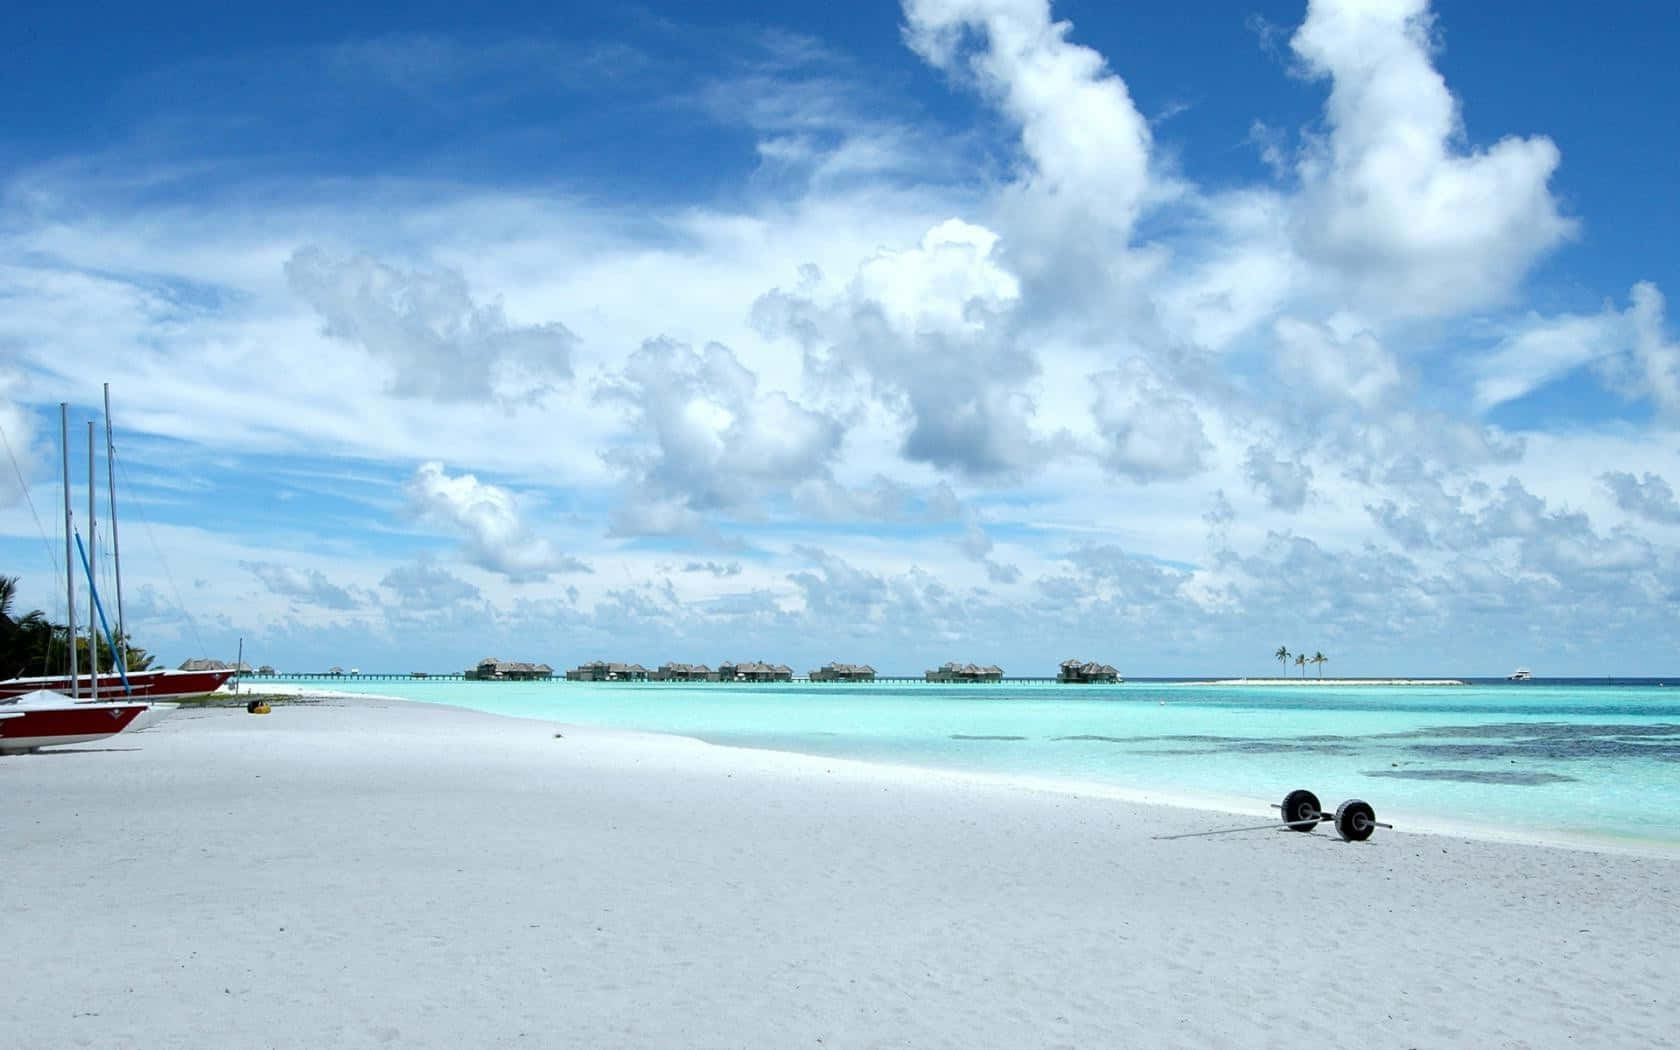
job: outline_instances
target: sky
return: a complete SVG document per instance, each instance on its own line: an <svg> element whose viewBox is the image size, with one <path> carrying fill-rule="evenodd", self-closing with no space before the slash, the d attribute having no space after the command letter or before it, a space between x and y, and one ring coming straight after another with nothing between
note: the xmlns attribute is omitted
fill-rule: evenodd
<svg viewBox="0 0 1680 1050"><path fill-rule="evenodd" d="M86 531L87 426L110 383L124 605L130 633L164 662L235 655L283 670L454 671L488 656L550 663L772 660L805 671L835 659L911 675L953 659L1045 676L1065 658L1108 661L1130 676L1277 673L1276 648L1327 655L1326 675L1663 675L1680 667L1680 331L1665 302L1680 283L1679 10L1670 5L1324 0L1230 4L933 0L848 5L298 4L267 7L181 2L118 10L70 1L14 13L0 58L0 574L19 576L19 609L65 610L59 403L68 403L75 529ZM102 596L115 592L101 439L95 529Z"/></svg>

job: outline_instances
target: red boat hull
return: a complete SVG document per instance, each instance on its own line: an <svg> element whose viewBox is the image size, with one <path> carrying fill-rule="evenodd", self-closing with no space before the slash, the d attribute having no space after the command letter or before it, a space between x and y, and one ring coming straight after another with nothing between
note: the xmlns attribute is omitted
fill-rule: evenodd
<svg viewBox="0 0 1680 1050"><path fill-rule="evenodd" d="M121 702L117 703L69 703L59 706L31 706L11 707L0 705L0 754L28 752L38 748L87 742L111 736L125 730L149 705L142 703Z"/></svg>
<svg viewBox="0 0 1680 1050"><path fill-rule="evenodd" d="M164 700L205 694L217 690L235 674L232 670L199 671L159 670L130 673L129 688L126 692L120 675L102 672L97 678L99 699L104 700ZM0 702L38 689L69 695L73 692L69 675L58 675L0 680ZM93 682L89 675L79 675L77 681L81 700L91 699Z"/></svg>

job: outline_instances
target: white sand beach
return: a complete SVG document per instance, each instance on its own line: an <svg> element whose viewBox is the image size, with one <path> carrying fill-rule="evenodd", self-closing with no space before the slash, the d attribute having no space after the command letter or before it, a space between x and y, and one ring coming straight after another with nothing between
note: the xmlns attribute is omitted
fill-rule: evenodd
<svg viewBox="0 0 1680 1050"><path fill-rule="evenodd" d="M1312 686L1335 687L1366 686L1464 686L1469 683L1461 679L1441 678L1362 678L1358 679L1338 678L1299 678L1276 677L1272 678L1245 678L1223 679L1187 684L1230 686Z"/></svg>
<svg viewBox="0 0 1680 1050"><path fill-rule="evenodd" d="M523 1047L1652 1047L1680 1032L1673 976L1680 959L1680 857L1619 855L1381 830L1366 844L1279 831L1162 841L1150 837L1265 819L1149 806L950 775L708 745L679 738L583 729L361 697L277 706L271 715L185 709L147 731L77 748L0 760L6 978L0 1047Z"/></svg>

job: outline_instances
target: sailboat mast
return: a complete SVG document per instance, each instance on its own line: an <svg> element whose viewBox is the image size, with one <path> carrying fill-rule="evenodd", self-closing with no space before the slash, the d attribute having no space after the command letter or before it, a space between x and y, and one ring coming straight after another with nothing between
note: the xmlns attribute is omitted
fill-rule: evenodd
<svg viewBox="0 0 1680 1050"><path fill-rule="evenodd" d="M88 448L88 512L89 536L87 542L88 571L90 576L89 627L89 654L91 698L97 701L99 694L98 675L99 671L97 603L94 597L94 568L97 564L96 555L96 515L95 424L89 419L87 426Z"/></svg>
<svg viewBox="0 0 1680 1050"><path fill-rule="evenodd" d="M75 609L74 560L68 442L67 403L61 402L61 439L66 559L67 604L68 608L67 625L68 656L72 699L80 699L76 645L77 622Z"/></svg>
<svg viewBox="0 0 1680 1050"><path fill-rule="evenodd" d="M126 668L127 654L126 628L124 612L120 554L114 492L114 447L110 411L109 383L103 383L107 456L108 509L112 539L118 625L114 656L119 667Z"/></svg>

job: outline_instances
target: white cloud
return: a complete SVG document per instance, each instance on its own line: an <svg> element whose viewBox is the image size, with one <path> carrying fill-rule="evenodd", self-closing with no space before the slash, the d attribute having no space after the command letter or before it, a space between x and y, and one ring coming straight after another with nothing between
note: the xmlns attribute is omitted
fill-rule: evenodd
<svg viewBox="0 0 1680 1050"><path fill-rule="evenodd" d="M1277 371L1280 379L1299 389L1310 389L1327 402L1371 412L1382 409L1397 394L1402 382L1399 366L1372 331L1347 318L1334 318L1317 324L1292 317L1280 317L1273 328L1279 347Z"/></svg>
<svg viewBox="0 0 1680 1050"><path fill-rule="evenodd" d="M326 609L347 610L366 604L365 599L352 594L350 590L333 582L319 569L306 570L295 567L259 562L245 562L241 565L258 578L269 591L282 597Z"/></svg>
<svg viewBox="0 0 1680 1050"><path fill-rule="evenodd" d="M1608 379L1621 394L1639 400L1648 400L1668 424L1680 424L1680 342L1669 339L1665 332L1665 300L1656 285L1640 281L1631 292L1632 305L1623 316L1631 330L1630 345L1621 357L1605 362Z"/></svg>
<svg viewBox="0 0 1680 1050"><path fill-rule="evenodd" d="M928 62L946 72L973 75L979 86L1021 128L1021 144L1029 166L1022 183L1026 191L1063 212L1100 219L1122 234L1129 231L1153 193L1150 165L1151 136L1149 126L1136 109L1124 81L1109 70L1100 53L1070 41L1071 23L1052 21L1047 0L905 0L906 42Z"/></svg>
<svg viewBox="0 0 1680 1050"><path fill-rule="evenodd" d="M1593 316L1568 316L1550 319L1532 318L1502 340L1494 351L1475 360L1471 367L1476 375L1471 402L1478 411L1485 411L1502 403L1520 398L1586 364L1603 357L1625 345L1624 326L1619 315L1609 312Z"/></svg>
<svg viewBox="0 0 1680 1050"><path fill-rule="evenodd" d="M406 487L411 501L420 518L442 525L466 539L465 555L471 563L516 582L541 581L553 573L590 572L586 564L557 550L551 541L534 534L523 522L515 495L503 488L479 481L473 474L449 475L441 462L422 463Z"/></svg>
<svg viewBox="0 0 1680 1050"><path fill-rule="evenodd" d="M399 397L425 397L444 402L483 399L495 395L517 399L532 397L571 375L570 354L576 338L563 324L511 325L499 304L477 304L460 274L447 271L400 271L366 254L336 260L312 245L295 251L284 268L291 288L323 317L325 334L362 347L385 366L389 391Z"/></svg>
<svg viewBox="0 0 1680 1050"><path fill-rule="evenodd" d="M399 604L407 608L433 611L464 602L476 602L481 596L477 587L446 570L433 565L421 563L393 567L380 581L380 585L396 594Z"/></svg>
<svg viewBox="0 0 1680 1050"><path fill-rule="evenodd" d="M600 388L600 397L626 406L637 443L615 447L607 455L632 483L632 503L669 508L656 520L629 518L621 522L627 531L665 532L686 530L698 522L693 513L753 511L771 497L780 497L802 481L825 478L844 433L840 422L799 405L779 390L760 394L756 375L744 367L729 348L712 343L700 351L664 338L645 342Z"/></svg>
<svg viewBox="0 0 1680 1050"><path fill-rule="evenodd" d="M998 261L998 237L988 229L950 219L930 229L915 248L879 250L861 263L841 294L822 299L819 289L777 290L759 299L753 313L765 334L793 338L803 345L808 371L828 389L850 388L857 398L875 398L900 408L908 428L901 447L905 458L976 476L1006 474L1029 465L1045 455L1044 437L1033 430L1034 406L1023 387L1039 370L1034 356L1017 345L1010 315L1020 295L1019 281Z"/></svg>
<svg viewBox="0 0 1680 1050"><path fill-rule="evenodd" d="M1533 314L1511 324L1494 350L1473 360L1467 368L1474 377L1473 404L1479 412L1521 397L1590 365L1611 390L1630 400L1649 402L1663 419L1680 422L1680 344L1666 337L1665 297L1653 283L1640 281L1630 290L1628 307L1622 311L1608 305L1599 314L1544 317Z"/></svg>
<svg viewBox="0 0 1680 1050"><path fill-rule="evenodd" d="M1112 473L1140 482L1187 478L1203 471L1212 448L1195 404L1174 392L1141 358L1132 358L1118 369L1093 376L1094 400L1091 407L1103 442L1098 460Z"/></svg>
<svg viewBox="0 0 1680 1050"><path fill-rule="evenodd" d="M692 561L685 564L681 571L688 573L706 573L716 577L732 577L741 575L742 568L739 562L720 563L715 561L697 562Z"/></svg>
<svg viewBox="0 0 1680 1050"><path fill-rule="evenodd" d="M992 319L1007 312L1020 296L1019 281L996 260L997 235L990 230L952 218L928 230L917 247L899 251L883 250L860 265L847 291L852 310L876 307L893 330L908 339L924 336L958 338L983 335Z"/></svg>
<svg viewBox="0 0 1680 1050"><path fill-rule="evenodd" d="M792 490L793 508L805 519L816 521L921 522L935 524L955 520L965 513L964 507L948 483L940 481L928 489L920 489L877 473L864 484L847 486L830 479L818 479L802 482Z"/></svg>
<svg viewBox="0 0 1680 1050"><path fill-rule="evenodd" d="M1680 524L1680 506L1671 487L1663 478L1648 472L1639 479L1629 472L1613 471L1600 475L1600 480L1612 493L1619 507L1644 519L1664 524Z"/></svg>
<svg viewBox="0 0 1680 1050"><path fill-rule="evenodd" d="M1262 445L1250 445L1244 461L1245 473L1256 489L1265 494L1268 505L1276 509L1293 512L1298 511L1304 506L1311 492L1312 471L1305 463L1280 459Z"/></svg>
<svg viewBox="0 0 1680 1050"><path fill-rule="evenodd" d="M1432 21L1426 0L1310 0L1307 19L1291 39L1291 48L1309 74L1331 79L1327 136L1304 151L1297 166L1305 205L1297 221L1297 240L1307 258L1350 277L1359 294L1402 314L1444 315L1494 302L1509 294L1535 261L1574 232L1574 224L1562 216L1548 186L1561 156L1551 139L1506 137L1486 149L1469 148L1459 105L1431 60Z"/></svg>

